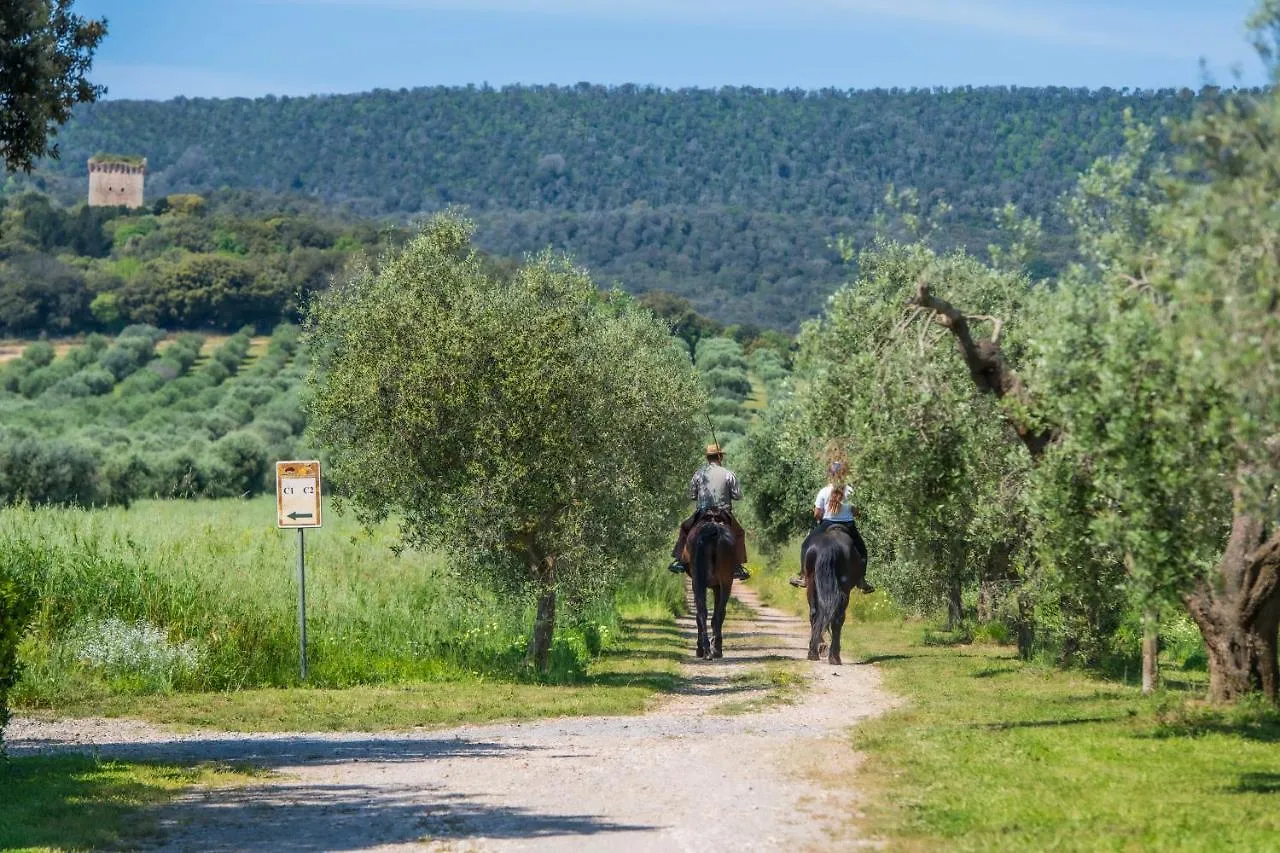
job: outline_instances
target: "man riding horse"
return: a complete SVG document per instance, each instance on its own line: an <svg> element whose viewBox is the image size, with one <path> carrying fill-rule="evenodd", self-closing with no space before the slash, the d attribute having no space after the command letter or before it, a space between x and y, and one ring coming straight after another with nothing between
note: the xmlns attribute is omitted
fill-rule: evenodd
<svg viewBox="0 0 1280 853"><path fill-rule="evenodd" d="M681 524L678 538L673 551L673 561L668 568L674 573L684 573L689 570L685 562L685 544L689 533L705 513L715 511L723 514L732 531L735 544L735 563L734 578L744 580L750 577L744 566L747 560L744 531L732 513L732 501L742 499L742 492L735 474L723 466L724 454L719 444L710 444L705 449L706 463L695 472L689 484L689 499L695 502L695 512Z"/></svg>

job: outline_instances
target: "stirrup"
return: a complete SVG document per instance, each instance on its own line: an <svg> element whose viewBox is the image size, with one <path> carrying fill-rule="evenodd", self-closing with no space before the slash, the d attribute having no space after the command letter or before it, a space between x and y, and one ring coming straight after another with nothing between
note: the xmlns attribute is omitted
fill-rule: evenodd
<svg viewBox="0 0 1280 853"><path fill-rule="evenodd" d="M750 576L744 565L739 565L734 568L734 578L738 580L747 580Z"/></svg>
<svg viewBox="0 0 1280 853"><path fill-rule="evenodd" d="M687 572L687 566L679 560L675 560L668 566L668 570L673 573L683 574Z"/></svg>

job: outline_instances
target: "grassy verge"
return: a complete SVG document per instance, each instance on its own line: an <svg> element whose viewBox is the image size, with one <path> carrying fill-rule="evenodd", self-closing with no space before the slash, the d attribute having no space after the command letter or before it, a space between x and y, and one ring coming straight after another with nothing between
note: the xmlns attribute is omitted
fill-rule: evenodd
<svg viewBox="0 0 1280 853"><path fill-rule="evenodd" d="M656 693L680 686L679 663L685 653L682 637L669 616L653 605L635 602L624 607L620 640L594 660L582 684L515 683L478 678L385 685L363 685L342 689L305 688L252 689L214 693L119 694L62 704L51 710L27 712L52 717L81 716L129 717L178 726L252 732L275 731L378 731L560 716L628 714L642 712Z"/></svg>
<svg viewBox="0 0 1280 853"><path fill-rule="evenodd" d="M908 700L903 708L857 726L852 743L867 759L840 778L822 781L860 792L861 834L889 839L889 849L962 851L1275 850L1280 833L1280 713L1260 707L1218 712L1202 704L1203 673L1166 664L1163 672L1170 691L1145 699L1134 684L1018 659L1011 647L988 644L958 645L923 623L895 618L893 604L880 593L854 596L844 634L845 660L878 665L887 690ZM785 583L799 561L795 543L767 565L753 568L752 588L771 606L802 616L806 608L803 592Z"/></svg>
<svg viewBox="0 0 1280 853"><path fill-rule="evenodd" d="M713 713L729 715L755 713L772 707L794 703L808 684L809 676L794 662L775 662L749 671L730 679L735 687L745 690L760 691L759 695L748 699L727 701L717 705L711 709Z"/></svg>
<svg viewBox="0 0 1280 853"><path fill-rule="evenodd" d="M252 773L219 765L201 765L193 767L97 760L89 756L21 757L0 764L0 850L74 850L131 847L157 834L158 828L144 807L162 805L192 786L226 786L246 783L255 777Z"/></svg>
<svg viewBox="0 0 1280 853"><path fill-rule="evenodd" d="M905 708L860 725L853 734L855 747L869 757L855 776L843 782L868 794L864 831L891 839L898 850L1274 850L1280 834L1280 748L1280 714L1265 709L1215 712L1182 694L1143 699L1136 688L1018 660L1009 648L994 646L945 647L929 643L919 623L855 623L844 634L851 651L882 669L887 689L909 700Z"/></svg>
<svg viewBox="0 0 1280 853"><path fill-rule="evenodd" d="M297 687L295 540L275 529L270 497L252 500L140 501L129 509L0 508L0 557L41 596L41 608L21 651L23 674L10 699L20 707L53 709L113 702L118 696ZM616 608L603 600L557 628L550 674L533 680L522 662L533 610L531 601L479 587L451 570L443 556L397 548L394 524L366 532L351 517L334 515L308 538L308 613L310 686L327 688L473 680L585 684L590 661L611 642L618 626ZM636 604L680 601L679 583L657 570L629 595Z"/></svg>

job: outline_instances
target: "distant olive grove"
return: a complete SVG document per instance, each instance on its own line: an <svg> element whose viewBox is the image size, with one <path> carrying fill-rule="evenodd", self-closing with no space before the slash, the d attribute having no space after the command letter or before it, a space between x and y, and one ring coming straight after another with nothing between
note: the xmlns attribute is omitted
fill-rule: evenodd
<svg viewBox="0 0 1280 853"><path fill-rule="evenodd" d="M283 326L276 330L260 355L251 358L249 331L242 331L209 348L201 335L185 334L165 343L162 331L150 326L130 326L113 339L93 334L60 358L46 341L29 344L20 357L0 366L0 506L13 503L87 505L125 504L147 497L242 497L270 488L270 461L298 453L306 419L300 395L300 381L309 361L307 351L299 348L297 327Z"/></svg>

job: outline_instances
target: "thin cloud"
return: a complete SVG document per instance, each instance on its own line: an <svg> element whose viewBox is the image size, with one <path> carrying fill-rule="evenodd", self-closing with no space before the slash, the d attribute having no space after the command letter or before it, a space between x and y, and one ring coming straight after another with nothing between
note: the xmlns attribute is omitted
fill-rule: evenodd
<svg viewBox="0 0 1280 853"><path fill-rule="evenodd" d="M107 98L113 99L165 100L180 96L191 98L259 97L265 95L304 95L333 91L336 87L267 79L247 74L176 65L117 62L103 59L94 64L94 80L108 86Z"/></svg>
<svg viewBox="0 0 1280 853"><path fill-rule="evenodd" d="M795 26L848 24L867 19L896 20L1060 45L1192 60L1207 56L1218 61L1239 61L1249 55L1240 27L1224 28L1220 17L1207 10L1203 16L1177 15L1168 10L1146 15L1105 5L1047 3L1036 9L1026 0L850 0L266 0L307 5L332 5L418 11L452 11L550 14L581 17L725 25L789 27Z"/></svg>

